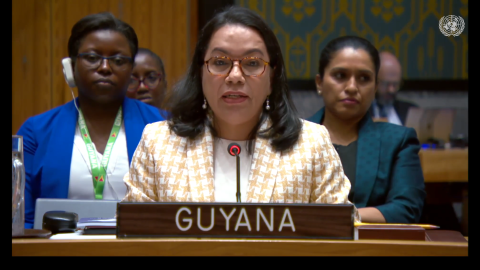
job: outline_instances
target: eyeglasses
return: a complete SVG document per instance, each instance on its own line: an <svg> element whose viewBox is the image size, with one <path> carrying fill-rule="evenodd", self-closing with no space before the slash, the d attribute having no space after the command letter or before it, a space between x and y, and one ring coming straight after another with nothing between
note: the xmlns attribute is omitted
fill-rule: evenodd
<svg viewBox="0 0 480 270"><path fill-rule="evenodd" d="M232 59L228 57L224 56L215 56L204 62L205 63L210 74L220 76L224 76L229 74L233 67L234 61L239 61L239 66L243 74L247 76L251 76L255 77L263 74L266 68L269 63L262 59L257 57L246 57L242 59Z"/></svg>
<svg viewBox="0 0 480 270"><path fill-rule="evenodd" d="M394 87L394 89L399 89L401 87L402 83L402 81L379 81L379 87L386 88L388 88L390 85Z"/></svg>
<svg viewBox="0 0 480 270"><path fill-rule="evenodd" d="M125 70L129 65L127 64L132 63L132 58L127 56L117 55L106 57L93 53L81 53L76 56L80 59L80 60L82 64L88 68L92 69L96 69L100 66L104 59L107 59L109 64L112 69L119 70Z"/></svg>
<svg viewBox="0 0 480 270"><path fill-rule="evenodd" d="M128 91L133 92L137 91L143 81L144 85L150 90L154 89L162 79L162 74L160 73L151 73L143 79L141 81L138 77L132 76L128 87Z"/></svg>

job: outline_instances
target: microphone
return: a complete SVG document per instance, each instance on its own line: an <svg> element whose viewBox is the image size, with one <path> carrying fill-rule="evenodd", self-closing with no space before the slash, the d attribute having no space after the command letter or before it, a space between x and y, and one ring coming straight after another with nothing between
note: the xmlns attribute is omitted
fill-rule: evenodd
<svg viewBox="0 0 480 270"><path fill-rule="evenodd" d="M241 202L240 183L240 157L239 155L241 151L241 148L239 144L235 143L230 143L228 146L228 153L232 156L236 156L236 173L237 191L236 196L237 200L237 204Z"/></svg>

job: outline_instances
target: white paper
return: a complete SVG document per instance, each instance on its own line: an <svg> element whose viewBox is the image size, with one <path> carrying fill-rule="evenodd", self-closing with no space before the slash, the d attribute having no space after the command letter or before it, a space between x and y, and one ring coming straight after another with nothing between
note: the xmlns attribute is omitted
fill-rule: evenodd
<svg viewBox="0 0 480 270"><path fill-rule="evenodd" d="M82 229L86 226L116 226L117 222L116 223L116 218L111 218L107 219L103 218L82 218L78 221L77 225L77 229Z"/></svg>
<svg viewBox="0 0 480 270"><path fill-rule="evenodd" d="M77 232L69 233L61 233L55 234L50 237L50 239L57 240L61 240L80 239L116 239L116 235L83 235L83 231L75 231Z"/></svg>

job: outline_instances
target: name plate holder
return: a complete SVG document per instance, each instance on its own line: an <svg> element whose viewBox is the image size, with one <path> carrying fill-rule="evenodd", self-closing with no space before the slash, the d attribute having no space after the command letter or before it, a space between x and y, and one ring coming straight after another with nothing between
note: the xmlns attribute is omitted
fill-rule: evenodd
<svg viewBox="0 0 480 270"><path fill-rule="evenodd" d="M177 202L173 203L145 202L118 202L117 207L117 238L174 238L179 237L184 238L188 237L203 238L294 238L351 240L358 239L354 225L354 207L350 204L290 204L268 203L185 203Z"/></svg>

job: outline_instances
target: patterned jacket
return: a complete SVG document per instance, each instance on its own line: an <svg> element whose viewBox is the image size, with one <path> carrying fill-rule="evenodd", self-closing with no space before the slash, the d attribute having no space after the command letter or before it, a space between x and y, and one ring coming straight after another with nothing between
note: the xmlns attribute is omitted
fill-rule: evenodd
<svg viewBox="0 0 480 270"><path fill-rule="evenodd" d="M330 140L329 134L325 127L317 124L302 120L303 126L298 142L288 151L274 151L268 140L259 138L255 140L254 150L248 185L246 202L352 204L348 200L348 196L351 186L350 182L344 173L340 159ZM134 155L129 172L125 175L124 180L127 186L127 193L123 201L146 202L214 202L214 139L208 127L205 128L205 132L194 140L179 136L170 131L167 121L149 124L145 128ZM355 221L361 221L356 208L355 208ZM260 129L265 129L269 122L265 121Z"/></svg>

